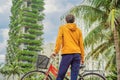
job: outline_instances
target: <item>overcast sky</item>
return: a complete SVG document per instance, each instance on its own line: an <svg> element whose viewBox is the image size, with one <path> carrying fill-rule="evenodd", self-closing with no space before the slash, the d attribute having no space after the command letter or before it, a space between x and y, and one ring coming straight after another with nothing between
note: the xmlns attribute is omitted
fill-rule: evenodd
<svg viewBox="0 0 120 80"><path fill-rule="evenodd" d="M45 0L45 7L44 5L45 9L44 11L45 15L45 20L43 21L44 27L44 31L43 29L44 33L43 37L44 39L44 43L56 42L55 41L55 40L59 26L60 26L60 17L64 15L68 10L69 12L69 9L75 6L80 4L81 2L81 0ZM0 55L4 54L2 55L6 54L7 38L8 40L9 25L10 21L9 19L10 13L10 9L12 5L11 0L0 0Z"/></svg>

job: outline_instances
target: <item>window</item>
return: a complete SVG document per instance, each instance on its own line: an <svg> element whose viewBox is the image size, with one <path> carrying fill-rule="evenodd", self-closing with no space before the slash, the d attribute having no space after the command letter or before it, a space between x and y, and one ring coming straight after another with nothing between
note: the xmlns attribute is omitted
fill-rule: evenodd
<svg viewBox="0 0 120 80"><path fill-rule="evenodd" d="M27 1L27 7L30 7L31 6L31 2L29 1Z"/></svg>
<svg viewBox="0 0 120 80"><path fill-rule="evenodd" d="M26 26L24 31L26 34L29 28L27 27Z"/></svg>

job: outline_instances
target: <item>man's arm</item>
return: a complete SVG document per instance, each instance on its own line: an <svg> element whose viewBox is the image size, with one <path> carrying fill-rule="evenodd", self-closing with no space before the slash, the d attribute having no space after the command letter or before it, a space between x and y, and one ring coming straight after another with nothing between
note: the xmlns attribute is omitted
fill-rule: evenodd
<svg viewBox="0 0 120 80"><path fill-rule="evenodd" d="M56 53L56 55L59 51L61 47L63 34L62 29L62 27L60 27L58 33L55 46L54 53Z"/></svg>
<svg viewBox="0 0 120 80"><path fill-rule="evenodd" d="M84 63L84 49L83 38L81 30L79 30L80 32L79 40L79 44L81 52L81 62Z"/></svg>

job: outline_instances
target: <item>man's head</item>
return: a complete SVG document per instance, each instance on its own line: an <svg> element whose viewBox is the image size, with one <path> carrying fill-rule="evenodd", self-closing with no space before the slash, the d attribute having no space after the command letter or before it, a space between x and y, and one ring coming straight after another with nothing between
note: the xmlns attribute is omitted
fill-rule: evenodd
<svg viewBox="0 0 120 80"><path fill-rule="evenodd" d="M70 14L69 13L66 17L66 22L69 23L74 23L75 18L74 15Z"/></svg>

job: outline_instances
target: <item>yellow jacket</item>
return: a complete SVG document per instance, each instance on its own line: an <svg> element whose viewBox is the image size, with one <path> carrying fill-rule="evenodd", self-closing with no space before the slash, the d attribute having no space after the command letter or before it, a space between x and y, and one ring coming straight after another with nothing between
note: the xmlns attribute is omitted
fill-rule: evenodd
<svg viewBox="0 0 120 80"><path fill-rule="evenodd" d="M67 24L60 26L58 33L57 40L56 38L56 43L55 47L54 52L57 53L61 50L59 49L62 49L62 54L69 54L80 53L81 54L81 58L83 62L84 60L84 50L83 41L82 34L81 30L77 27L75 23L67 23Z"/></svg>

